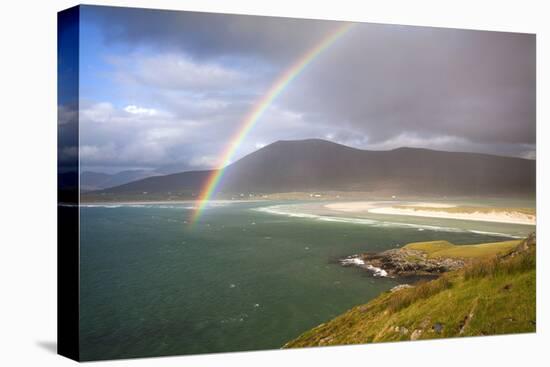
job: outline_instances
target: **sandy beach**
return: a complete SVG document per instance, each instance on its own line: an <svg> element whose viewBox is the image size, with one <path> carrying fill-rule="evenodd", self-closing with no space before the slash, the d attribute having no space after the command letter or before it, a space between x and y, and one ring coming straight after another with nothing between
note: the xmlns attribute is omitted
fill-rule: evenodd
<svg viewBox="0 0 550 367"><path fill-rule="evenodd" d="M341 212L354 213L358 213L365 212L377 214L409 216L448 219L452 219L478 221L530 225L536 225L536 216L511 210L507 211L502 210L488 211L485 207L483 211L462 212L450 211L445 211L446 208L455 208L458 206L449 204L423 202L402 204L398 203L364 202L345 202L324 205L328 209ZM407 206L411 206L410 210Z"/></svg>
<svg viewBox="0 0 550 367"><path fill-rule="evenodd" d="M381 203L377 202L367 201L360 201L356 202L340 202L328 204L324 205L325 208L337 211L344 212L354 213L369 212L369 210L379 207Z"/></svg>

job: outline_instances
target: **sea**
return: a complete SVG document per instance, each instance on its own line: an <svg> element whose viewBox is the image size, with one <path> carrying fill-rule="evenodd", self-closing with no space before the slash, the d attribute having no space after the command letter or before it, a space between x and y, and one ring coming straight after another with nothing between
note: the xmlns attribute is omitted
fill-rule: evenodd
<svg viewBox="0 0 550 367"><path fill-rule="evenodd" d="M382 215L329 215L307 209L308 203L266 201L250 202L210 202L197 222L190 223L194 208L192 203L168 204L93 204L80 206L80 346L82 360L91 360L276 349L302 333L345 312L408 280L382 277L357 267L341 265L340 260L351 255L385 250L417 241L446 240L456 244L492 242L521 237L534 230L534 226Z"/></svg>

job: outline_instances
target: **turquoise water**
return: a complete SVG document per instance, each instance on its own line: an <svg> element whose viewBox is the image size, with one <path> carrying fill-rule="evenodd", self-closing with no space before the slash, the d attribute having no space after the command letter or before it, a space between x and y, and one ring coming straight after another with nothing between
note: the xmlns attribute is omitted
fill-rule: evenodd
<svg viewBox="0 0 550 367"><path fill-rule="evenodd" d="M364 303L397 284L398 280L373 277L361 269L341 266L337 260L342 257L366 251L378 251L415 241L446 239L457 244L503 240L505 237L459 230L453 231L394 225L390 222L380 225L328 221L272 214L254 209L283 203L236 203L208 208L200 221L191 228L186 223L192 212L188 205L136 205L90 206L81 208L81 318L81 353L84 360L221 352L278 348L301 333L340 314L355 305ZM498 231L527 232L533 227L485 224ZM446 228L454 222L446 221Z"/></svg>

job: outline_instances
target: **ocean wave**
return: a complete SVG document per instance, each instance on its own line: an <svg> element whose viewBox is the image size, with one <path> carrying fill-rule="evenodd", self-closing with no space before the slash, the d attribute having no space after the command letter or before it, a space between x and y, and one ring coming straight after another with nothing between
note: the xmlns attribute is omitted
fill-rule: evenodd
<svg viewBox="0 0 550 367"><path fill-rule="evenodd" d="M230 201L217 201L219 202L213 201L215 202L208 202L201 206L195 204L187 205L182 205L178 207L181 208L191 210L195 210L200 208L201 210L225 207L239 202L237 201L234 202Z"/></svg>
<svg viewBox="0 0 550 367"><path fill-rule="evenodd" d="M311 214L303 213L295 213L286 211L279 209L284 206L277 205L275 206L264 207L256 208L251 209L253 210L270 214L281 215L291 217L304 218L317 219L321 216Z"/></svg>
<svg viewBox="0 0 550 367"><path fill-rule="evenodd" d="M384 228L382 227L393 228L415 228L421 231L427 230L441 232L447 232L464 233L464 232L510 238L522 238L522 236L513 235L505 233L483 231L477 230L453 227L408 223L377 220L373 219L327 216L308 213L304 213L292 212L288 205L276 205L274 206L255 208L253 210L269 214L280 215L297 218L302 218L330 222L366 225L373 227Z"/></svg>
<svg viewBox="0 0 550 367"><path fill-rule="evenodd" d="M488 235L494 236L505 237L520 239L525 238L525 236L520 236L516 235L508 234L503 233L486 231L474 230L469 230L467 231L473 233L477 234Z"/></svg>
<svg viewBox="0 0 550 367"><path fill-rule="evenodd" d="M224 324L227 323L244 322L250 316L246 313L241 313L241 314L231 317L230 317L220 320L220 323Z"/></svg>
<svg viewBox="0 0 550 367"><path fill-rule="evenodd" d="M159 205L155 206L151 206L155 208L166 209L190 209L192 208L188 206L178 205Z"/></svg>
<svg viewBox="0 0 550 367"><path fill-rule="evenodd" d="M366 264L365 263L364 260L358 257L350 257L342 259L341 258L340 263L343 265L357 265L357 266Z"/></svg>
<svg viewBox="0 0 550 367"><path fill-rule="evenodd" d="M365 261L356 255L349 257L340 260L340 263L345 266L355 266L360 267L366 269L371 272L373 276L378 277L388 277L388 272L381 268L379 268L369 264L365 264Z"/></svg>

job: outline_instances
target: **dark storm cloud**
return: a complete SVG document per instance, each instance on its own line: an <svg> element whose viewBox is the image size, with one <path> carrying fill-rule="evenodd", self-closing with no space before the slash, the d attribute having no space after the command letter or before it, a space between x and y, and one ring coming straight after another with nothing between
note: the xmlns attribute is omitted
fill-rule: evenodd
<svg viewBox="0 0 550 367"><path fill-rule="evenodd" d="M157 10L133 8L99 7L85 7L90 19L100 25L108 42L135 45L145 45L163 50L182 50L198 58L219 58L223 56L254 56L270 61L288 61L301 54L306 47L317 42L320 37L336 27L338 22L284 18L194 12Z"/></svg>
<svg viewBox="0 0 550 367"><path fill-rule="evenodd" d="M535 143L535 37L531 35L427 28L372 25L363 24L354 29L345 42L335 45L329 54L322 56L284 98L289 105L319 114L319 118L344 125L366 134L371 143L383 141L407 132L425 136L442 135L461 137L474 142L499 143Z"/></svg>

